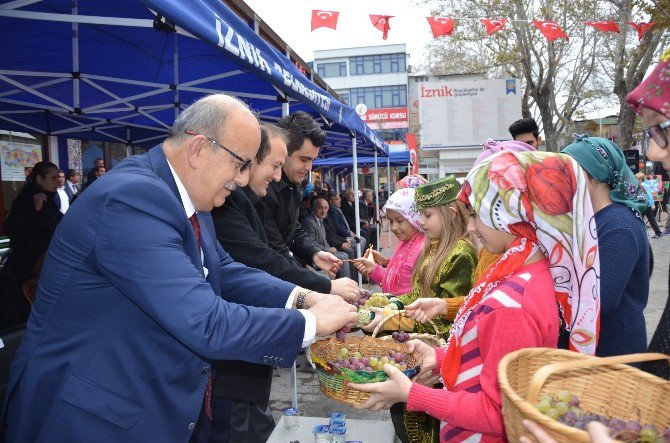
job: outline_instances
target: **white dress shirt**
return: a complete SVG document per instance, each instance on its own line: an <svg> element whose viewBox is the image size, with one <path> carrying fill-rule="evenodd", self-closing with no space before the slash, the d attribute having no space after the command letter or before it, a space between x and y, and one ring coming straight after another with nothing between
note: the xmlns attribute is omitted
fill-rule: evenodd
<svg viewBox="0 0 670 443"><path fill-rule="evenodd" d="M168 162L169 167L178 189L178 191L184 207L186 215L188 218L197 213L187 191L177 175L169 161ZM316 334L316 320L315 315L307 310L301 309L299 311L305 318L305 328L302 346L303 348L308 346L314 341ZM297 286L291 291L285 306L286 309L291 309L293 305L293 302L298 292L301 288ZM205 279L208 274L208 270L204 267L204 256L201 248L200 255L201 261L205 274Z"/></svg>
<svg viewBox="0 0 670 443"><path fill-rule="evenodd" d="M65 214L69 208L69 198L65 190L64 186L57 188L57 192L60 200L60 213Z"/></svg>

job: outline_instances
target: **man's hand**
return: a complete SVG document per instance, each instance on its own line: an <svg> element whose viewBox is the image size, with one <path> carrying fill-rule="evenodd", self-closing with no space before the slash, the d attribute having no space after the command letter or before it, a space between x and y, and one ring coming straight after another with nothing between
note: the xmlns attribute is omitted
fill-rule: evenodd
<svg viewBox="0 0 670 443"><path fill-rule="evenodd" d="M343 298L344 300L353 302L358 300L361 294L360 289L355 281L349 278L340 278L331 281L331 287L330 294L334 294L339 296Z"/></svg>
<svg viewBox="0 0 670 443"><path fill-rule="evenodd" d="M42 193L36 193L38 194L34 194L33 199L34 206L36 211L39 212L42 210L44 204L47 200L47 198L46 194Z"/></svg>
<svg viewBox="0 0 670 443"><path fill-rule="evenodd" d="M313 306L308 310L316 317L316 336L326 336L332 334L346 326L351 326L355 325L358 319L358 315L356 307L346 302L338 296L327 294L322 294Z"/></svg>
<svg viewBox="0 0 670 443"><path fill-rule="evenodd" d="M349 383L349 386L360 391L372 393L371 397L364 403L359 406L354 406L358 409L368 409L374 411L378 411L382 409L388 409L394 404L400 402L407 402L412 383L410 379L397 368L386 363L382 369L390 376L387 381L379 383L363 384Z"/></svg>
<svg viewBox="0 0 670 443"><path fill-rule="evenodd" d="M335 276L340 269L344 265L342 261L331 253L324 251L319 251L314 255L312 259L314 264L318 267L326 272L330 276Z"/></svg>
<svg viewBox="0 0 670 443"><path fill-rule="evenodd" d="M432 319L439 315L445 315L447 312L447 306L443 299L430 297L431 298L420 298L411 304L406 306L405 305L406 315L410 318L420 323L424 323L431 319Z"/></svg>
<svg viewBox="0 0 670 443"><path fill-rule="evenodd" d="M346 242L342 243L341 247L344 249L349 248L351 248L351 244L349 242Z"/></svg>
<svg viewBox="0 0 670 443"><path fill-rule="evenodd" d="M417 376L415 376L414 381L418 383L425 384L430 383L435 376L432 372L437 367L437 363L435 349L419 340L414 339L407 342L408 355L414 352L417 352L421 360L420 366L421 370Z"/></svg>
<svg viewBox="0 0 670 443"><path fill-rule="evenodd" d="M370 260L362 257L362 258L353 259L354 265L359 272L364 275L368 276L373 272L375 267L374 263Z"/></svg>
<svg viewBox="0 0 670 443"><path fill-rule="evenodd" d="M373 249L371 249L372 254L376 263L377 263L384 267L388 266L389 260L388 258L387 258L379 252Z"/></svg>

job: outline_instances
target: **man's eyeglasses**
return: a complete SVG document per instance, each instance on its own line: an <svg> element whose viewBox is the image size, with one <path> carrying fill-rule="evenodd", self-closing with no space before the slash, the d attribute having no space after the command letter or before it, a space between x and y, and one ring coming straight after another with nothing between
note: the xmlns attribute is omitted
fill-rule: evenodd
<svg viewBox="0 0 670 443"><path fill-rule="evenodd" d="M666 121L656 125L650 126L644 129L644 132L647 137L651 137L658 144L660 148L664 149L668 147L668 139L666 135L665 130L670 127L670 120Z"/></svg>
<svg viewBox="0 0 670 443"><path fill-rule="evenodd" d="M236 160L241 164L239 168L239 172L243 173L249 169L253 163L253 159L246 160L241 157L234 152L217 141L202 134L199 134L193 131L187 130L184 132L189 135L195 136L202 135L207 140L211 143L221 148L229 154Z"/></svg>

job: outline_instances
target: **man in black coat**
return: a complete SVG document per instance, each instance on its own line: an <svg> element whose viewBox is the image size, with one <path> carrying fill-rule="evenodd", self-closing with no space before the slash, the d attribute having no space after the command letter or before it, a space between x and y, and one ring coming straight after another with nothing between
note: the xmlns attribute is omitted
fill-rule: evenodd
<svg viewBox="0 0 670 443"><path fill-rule="evenodd" d="M354 280L344 279L331 280L298 264L293 258L282 255L270 247L261 219L266 204L262 197L266 194L269 183L280 180L282 167L287 153L287 134L275 125L261 124L261 144L249 174L249 185L233 191L222 206L212 211L217 238L225 250L236 260L248 266L263 270L276 277L318 292L337 294L345 298L357 298L359 288ZM228 432L228 442L242 441L249 442L266 441L275 425L268 407L272 377L272 367L240 361L219 361L216 366L216 374L213 386L213 420L209 441L220 441L216 436Z"/></svg>
<svg viewBox="0 0 670 443"><path fill-rule="evenodd" d="M322 250L304 231L298 220L301 197L301 184L311 170L313 160L317 158L320 148L326 140L326 134L308 113L300 111L281 119L277 125L288 132L287 157L282 169L282 176L279 182L274 182L269 185L265 198L266 206L264 213L263 222L270 247L286 257L293 257L302 263L311 264L331 274L335 274L343 266L343 262L332 254Z"/></svg>
<svg viewBox="0 0 670 443"><path fill-rule="evenodd" d="M371 224L366 220L368 216L368 210L366 204L361 197L359 200L359 216L361 223L360 232L362 237L365 238L366 242L374 248L377 249L376 241L377 237L377 229L376 225ZM355 195L353 189L348 189L343 194L341 201L341 210L347 221L352 232L356 232L355 213Z"/></svg>

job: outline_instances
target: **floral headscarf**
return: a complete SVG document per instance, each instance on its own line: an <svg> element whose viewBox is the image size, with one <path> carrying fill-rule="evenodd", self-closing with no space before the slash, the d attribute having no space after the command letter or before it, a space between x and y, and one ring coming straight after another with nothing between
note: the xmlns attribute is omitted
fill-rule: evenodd
<svg viewBox="0 0 670 443"><path fill-rule="evenodd" d="M626 99L627 103L634 107L637 113L641 115L641 107L647 107L670 118L670 49L665 51L656 67L648 77L628 95Z"/></svg>
<svg viewBox="0 0 670 443"><path fill-rule="evenodd" d="M488 139L483 145L483 151L477 158L474 163L473 168L485 160L495 154L504 150L515 152L536 151L536 148L523 142L514 140L506 141L496 141L492 139Z"/></svg>
<svg viewBox="0 0 670 443"><path fill-rule="evenodd" d="M547 256L561 315L570 334L570 349L588 354L595 354L599 328L600 299L598 243L590 197L587 190L585 174L576 162L568 155L542 152L516 152L504 151L494 155L472 169L463 183L459 199L471 205L485 226L518 236L507 251L490 266L473 288L458 313L451 330L447 347L447 354L441 373L447 387L453 386L460 368L460 338L467 318L483 298L504 279L521 267L537 247Z"/></svg>
<svg viewBox="0 0 670 443"><path fill-rule="evenodd" d="M415 201L415 189L411 188L406 188L398 190L391 195L384 206L383 211L385 212L389 209L396 211L409 221L415 228L421 232L424 232L419 223L420 216Z"/></svg>
<svg viewBox="0 0 670 443"><path fill-rule="evenodd" d="M610 185L611 189L610 196L613 202L623 204L633 210L639 218L645 212L648 206L645 192L627 164L623 153L619 147L608 139L597 137L590 137L586 135L578 135L573 143L564 148L562 152L573 157L586 172L600 182Z"/></svg>
<svg viewBox="0 0 670 443"><path fill-rule="evenodd" d="M396 189L412 188L414 189L428 182L427 179L420 175L416 174L411 174L406 176L400 180L396 182Z"/></svg>

